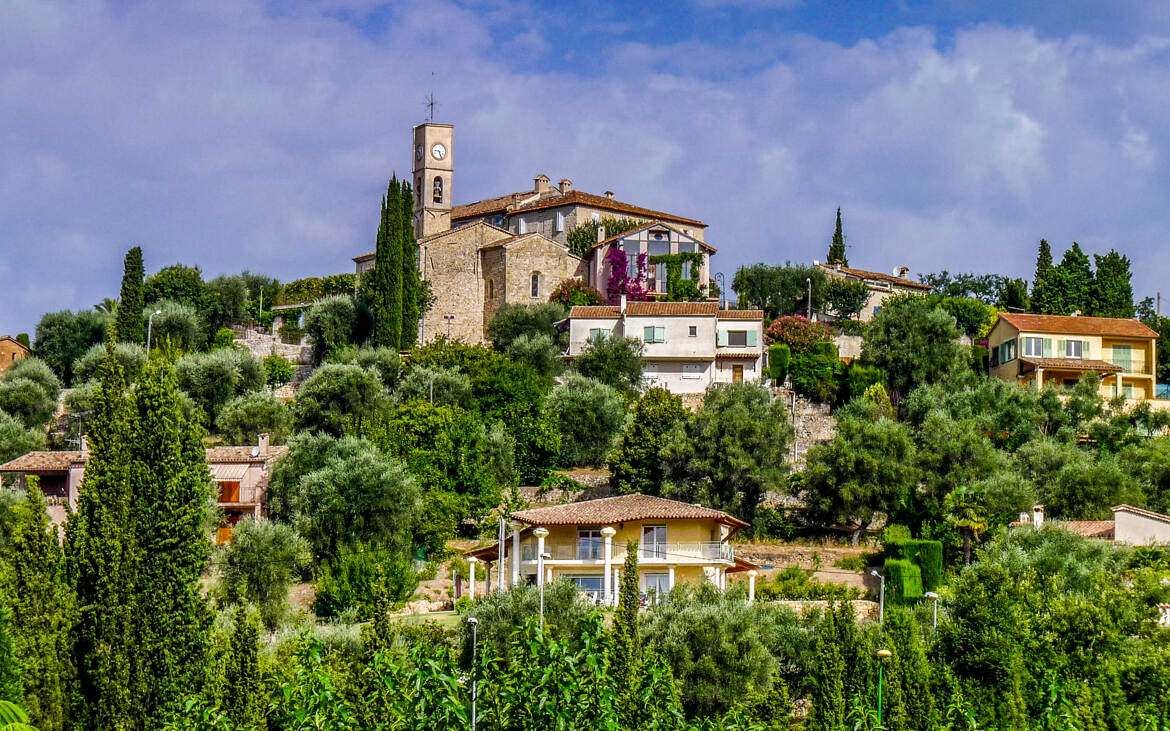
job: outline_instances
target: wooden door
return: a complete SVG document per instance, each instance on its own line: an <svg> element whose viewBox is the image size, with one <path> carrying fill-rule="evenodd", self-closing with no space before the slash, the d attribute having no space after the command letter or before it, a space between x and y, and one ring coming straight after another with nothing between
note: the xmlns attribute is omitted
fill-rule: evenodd
<svg viewBox="0 0 1170 731"><path fill-rule="evenodd" d="M738 384L743 382L743 364L736 364L732 366L732 383Z"/></svg>

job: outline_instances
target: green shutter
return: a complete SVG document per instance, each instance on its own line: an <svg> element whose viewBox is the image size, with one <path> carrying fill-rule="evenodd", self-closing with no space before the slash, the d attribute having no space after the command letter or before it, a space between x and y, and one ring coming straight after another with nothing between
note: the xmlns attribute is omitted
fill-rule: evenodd
<svg viewBox="0 0 1170 731"><path fill-rule="evenodd" d="M749 330L747 333L747 346L758 346L757 332L753 330Z"/></svg>
<svg viewBox="0 0 1170 731"><path fill-rule="evenodd" d="M1061 358L1065 358L1067 355L1065 344L1065 341L1062 339L1056 339L1056 357Z"/></svg>
<svg viewBox="0 0 1170 731"><path fill-rule="evenodd" d="M661 343L665 343L665 330L664 326L662 327L655 327L655 341Z"/></svg>
<svg viewBox="0 0 1170 731"><path fill-rule="evenodd" d="M717 334L717 345L721 347L727 346L728 339L727 330L719 330Z"/></svg>
<svg viewBox="0 0 1170 731"><path fill-rule="evenodd" d="M644 342L653 342L654 338L654 332L655 328L652 326L645 326L644 331L643 338Z"/></svg>
<svg viewBox="0 0 1170 731"><path fill-rule="evenodd" d="M1043 357L1048 358L1052 358L1053 348L1053 342L1051 338L1044 338L1043 341L1043 350L1042 348Z"/></svg>
<svg viewBox="0 0 1170 731"><path fill-rule="evenodd" d="M1092 356L1090 349L1090 341L1082 341L1082 358L1086 359L1090 359Z"/></svg>

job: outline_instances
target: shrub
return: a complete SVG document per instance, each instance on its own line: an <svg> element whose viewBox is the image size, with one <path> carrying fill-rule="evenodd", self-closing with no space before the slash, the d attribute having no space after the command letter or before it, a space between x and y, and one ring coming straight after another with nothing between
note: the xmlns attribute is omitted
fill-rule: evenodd
<svg viewBox="0 0 1170 731"><path fill-rule="evenodd" d="M769 376L777 386L782 385L787 379L791 358L791 348L787 344L781 343L774 343L768 347L769 359Z"/></svg>
<svg viewBox="0 0 1170 731"><path fill-rule="evenodd" d="M225 327L218 330L213 338L212 349L218 349L234 347L235 339L235 333L230 329Z"/></svg>
<svg viewBox="0 0 1170 731"><path fill-rule="evenodd" d="M305 329L309 335L313 346L313 362L318 365L333 351L350 343L358 326L358 313L354 297L346 295L334 295L320 300L309 309L304 321Z"/></svg>
<svg viewBox="0 0 1170 731"><path fill-rule="evenodd" d="M846 600L860 598L860 592L857 588L839 584L831 584L821 583L812 577L813 571L809 571L796 566L790 566L779 571L769 580L765 579L757 583L756 594L758 598L766 600Z"/></svg>
<svg viewBox="0 0 1170 731"><path fill-rule="evenodd" d="M145 308L143 313L144 331L149 327L152 348L159 347L165 344L184 352L191 352L205 344L204 323L197 309L192 305L169 300L162 300ZM156 311L160 312L151 319L151 314Z"/></svg>
<svg viewBox="0 0 1170 731"><path fill-rule="evenodd" d="M411 369L395 391L395 399L400 402L415 400L444 405L458 406L466 409L472 407L472 385L469 377L455 368L423 366Z"/></svg>
<svg viewBox="0 0 1170 731"><path fill-rule="evenodd" d="M146 350L141 344L120 342L115 345L115 357L123 369L127 382L134 383L146 361ZM74 384L81 384L98 377L100 367L106 355L106 344L97 344L89 348L81 358L76 361L73 367Z"/></svg>
<svg viewBox="0 0 1170 731"><path fill-rule="evenodd" d="M247 517L239 522L232 531L232 540L221 549L221 572L213 592L222 604L237 604L247 601L255 603L259 608L265 625L271 630L277 626L286 613L288 591L310 559L309 544L289 526L271 522L263 518L257 520Z"/></svg>
<svg viewBox="0 0 1170 731"><path fill-rule="evenodd" d="M20 420L26 428L41 427L52 418L55 404L39 383L27 378L18 377L0 379L0 410Z"/></svg>
<svg viewBox="0 0 1170 731"><path fill-rule="evenodd" d="M295 369L282 357L273 352L263 360L266 384L275 389L279 388L284 385L291 382L295 376Z"/></svg>
<svg viewBox="0 0 1170 731"><path fill-rule="evenodd" d="M377 586L382 586L393 610L401 607L417 588L418 578L409 559L389 557L385 551L367 549L347 552L321 564L315 573L313 610L319 617L334 618L353 610L361 620L372 619L378 607Z"/></svg>
<svg viewBox="0 0 1170 731"><path fill-rule="evenodd" d="M922 574L918 566L910 561L903 559L887 559L884 566L886 581L886 590L892 603L909 603L923 596Z"/></svg>
<svg viewBox="0 0 1170 731"><path fill-rule="evenodd" d="M504 304L499 307L488 326L486 334L495 349L504 353L513 341L524 335L533 336L539 334L544 334L555 340L557 336L556 323L567 316L566 308L561 304L549 302L533 304Z"/></svg>
<svg viewBox="0 0 1170 731"><path fill-rule="evenodd" d="M793 354L789 368L793 388L801 395L823 403L832 401L837 388L837 373L841 367L836 346L828 342L819 342L811 345L807 352L797 352Z"/></svg>
<svg viewBox="0 0 1170 731"><path fill-rule="evenodd" d="M762 507L757 509L752 528L752 532L755 537L775 539L787 541L795 537L796 533L796 528L783 510L770 507Z"/></svg>
<svg viewBox="0 0 1170 731"><path fill-rule="evenodd" d="M227 443L239 445L257 444L258 434L268 433L273 444L283 444L291 432L292 422L291 408L270 394L263 392L253 392L236 398L223 405L216 418L217 429Z"/></svg>
<svg viewBox="0 0 1170 731"><path fill-rule="evenodd" d="M34 382L42 388L49 399L56 403L62 389L62 383L50 367L42 360L35 358L26 358L11 365L5 373L3 378L8 379L24 378Z"/></svg>
<svg viewBox="0 0 1170 731"><path fill-rule="evenodd" d="M775 318L765 333L765 340L768 344L781 343L789 346L793 355L808 352L815 343L830 342L832 338L832 331L828 326L822 323L810 321L806 318L798 315Z"/></svg>
<svg viewBox="0 0 1170 731"><path fill-rule="evenodd" d="M332 363L355 364L374 371L378 376L386 388L393 388L400 378L402 370L402 362L399 353L391 348L385 347L362 347L346 346L331 353L328 360Z"/></svg>
<svg viewBox="0 0 1170 731"><path fill-rule="evenodd" d="M548 410L555 422L559 425L562 437L561 461L564 466L580 466L599 465L604 462L624 424L626 413L625 403L616 389L598 381L579 375L570 375L548 395Z"/></svg>
<svg viewBox="0 0 1170 731"><path fill-rule="evenodd" d="M941 541L921 540L918 547L918 562L921 572L924 591L934 591L942 584L943 559L943 547Z"/></svg>
<svg viewBox="0 0 1170 731"><path fill-rule="evenodd" d="M549 298L549 302L558 303L566 307L600 305L605 304L605 298L599 291L578 279L565 279L553 291Z"/></svg>
<svg viewBox="0 0 1170 731"><path fill-rule="evenodd" d="M260 362L247 350L232 348L188 355L179 359L175 366L179 387L201 407L209 425L214 425L216 417L224 405L233 398L262 389L265 382L265 374Z"/></svg>

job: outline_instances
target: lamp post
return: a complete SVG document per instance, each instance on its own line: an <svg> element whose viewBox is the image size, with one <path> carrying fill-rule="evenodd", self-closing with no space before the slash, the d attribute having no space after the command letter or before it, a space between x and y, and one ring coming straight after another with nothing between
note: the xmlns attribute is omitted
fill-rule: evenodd
<svg viewBox="0 0 1170 731"><path fill-rule="evenodd" d="M719 291L719 309L726 309L725 282L725 275L721 272L715 273L715 278Z"/></svg>
<svg viewBox="0 0 1170 731"><path fill-rule="evenodd" d="M447 325L447 337L450 338L451 329L451 325L456 316L452 315L443 315L443 320L445 320Z"/></svg>
<svg viewBox="0 0 1170 731"><path fill-rule="evenodd" d="M807 295L807 319L811 321L811 306L812 302L811 295L811 278L806 277Z"/></svg>
<svg viewBox="0 0 1170 731"><path fill-rule="evenodd" d="M938 593L931 591L933 592L928 592L923 596L933 602L932 640L937 637L938 604L940 597Z"/></svg>
<svg viewBox="0 0 1170 731"><path fill-rule="evenodd" d="M153 317L157 315L161 314L161 309L152 313L148 318L148 327L146 344L146 348L148 355L150 351L152 331L152 325Z"/></svg>
<svg viewBox="0 0 1170 731"><path fill-rule="evenodd" d="M471 730L475 731L476 725L477 685L476 666L477 644L477 628L478 620L474 617L470 617L467 621L472 628L473 636L472 667L472 687L471 710Z"/></svg>
<svg viewBox="0 0 1170 731"><path fill-rule="evenodd" d="M879 578L880 583L879 594L879 624L884 624L884 585L885 581L884 576L877 571L878 570L871 570L870 572L872 576Z"/></svg>
<svg viewBox="0 0 1170 731"><path fill-rule="evenodd" d="M884 661L893 655L888 649L879 649L876 654L879 662L879 679L878 688L877 711L877 719L879 726L882 721L882 705L883 683L883 671Z"/></svg>
<svg viewBox="0 0 1170 731"><path fill-rule="evenodd" d="M544 620L544 583L543 579L544 561L551 558L551 554L546 552L539 553L538 569L540 576L538 577L540 600L540 615L539 624L541 632L543 632Z"/></svg>

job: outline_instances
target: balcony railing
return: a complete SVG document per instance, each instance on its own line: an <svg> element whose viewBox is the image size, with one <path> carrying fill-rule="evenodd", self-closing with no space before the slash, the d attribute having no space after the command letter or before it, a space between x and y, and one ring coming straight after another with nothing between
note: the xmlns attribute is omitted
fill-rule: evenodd
<svg viewBox="0 0 1170 731"><path fill-rule="evenodd" d="M639 547L638 556L640 561L672 563L687 563L734 562L734 546L728 543L714 542L669 542L654 544L644 544ZM579 543L547 542L544 550L551 555L551 561L582 561L589 564L604 562L604 545L584 541ZM528 542L521 546L521 557L524 562L537 560L535 543ZM612 563L620 563L626 559L626 545L614 542Z"/></svg>

